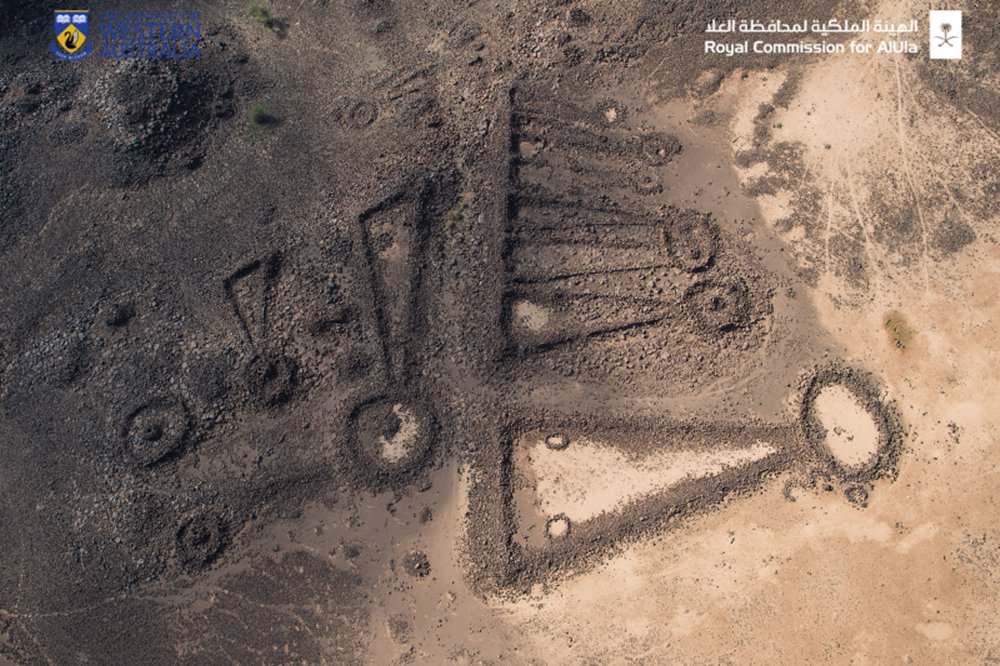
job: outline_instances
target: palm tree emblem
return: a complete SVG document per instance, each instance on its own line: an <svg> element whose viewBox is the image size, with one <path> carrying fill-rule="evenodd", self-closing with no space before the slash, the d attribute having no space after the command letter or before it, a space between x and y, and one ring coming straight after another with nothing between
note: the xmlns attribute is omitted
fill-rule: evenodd
<svg viewBox="0 0 1000 666"><path fill-rule="evenodd" d="M942 23L940 28L943 35L937 37L940 41L938 46L947 46L951 47L954 46L953 41L956 37L955 35L949 36L953 26L949 23Z"/></svg>

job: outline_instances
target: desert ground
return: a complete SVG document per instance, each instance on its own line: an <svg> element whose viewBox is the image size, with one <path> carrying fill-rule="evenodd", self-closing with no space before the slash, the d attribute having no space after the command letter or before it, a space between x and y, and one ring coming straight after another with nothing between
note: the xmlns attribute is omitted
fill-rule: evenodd
<svg viewBox="0 0 1000 666"><path fill-rule="evenodd" d="M202 15L200 60L59 60L49 52L54 4L10 1L0 5L0 647L0 664L1000 664L1000 530L996 521L1000 390L1000 7L984 0L962 2L964 58L952 61L911 54L724 57L702 53L707 22L727 18L921 17L935 7L923 2L694 2L317 0L183 3Z"/></svg>

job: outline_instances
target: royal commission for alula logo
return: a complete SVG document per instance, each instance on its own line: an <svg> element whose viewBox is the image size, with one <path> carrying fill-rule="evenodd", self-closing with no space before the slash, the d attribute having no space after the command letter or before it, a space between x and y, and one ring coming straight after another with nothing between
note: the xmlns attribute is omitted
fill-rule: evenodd
<svg viewBox="0 0 1000 666"><path fill-rule="evenodd" d="M98 57L113 59L188 59L201 57L198 43L201 38L200 13L169 10L133 10L125 11L55 10L54 15L55 39L49 47L56 56L66 60L77 60L96 50Z"/></svg>
<svg viewBox="0 0 1000 666"><path fill-rule="evenodd" d="M929 58L934 59L960 59L962 55L962 10L931 10L929 14L930 43Z"/></svg>

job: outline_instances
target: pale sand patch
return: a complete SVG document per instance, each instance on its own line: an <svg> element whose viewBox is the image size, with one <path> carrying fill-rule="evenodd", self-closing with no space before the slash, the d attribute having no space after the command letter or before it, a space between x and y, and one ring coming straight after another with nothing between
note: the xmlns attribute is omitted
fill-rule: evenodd
<svg viewBox="0 0 1000 666"><path fill-rule="evenodd" d="M393 412L400 422L398 431L390 438L380 437L380 442L382 446L382 458L391 463L397 463L410 454L419 432L418 418L415 413L407 409L399 402L393 405Z"/></svg>
<svg viewBox="0 0 1000 666"><path fill-rule="evenodd" d="M954 632L952 627L949 623L943 622L929 622L916 625L915 630L931 640L938 641L950 639Z"/></svg>
<svg viewBox="0 0 1000 666"><path fill-rule="evenodd" d="M795 226L787 232L782 234L781 236L786 242L793 243L801 241L806 238L806 231L804 226Z"/></svg>
<svg viewBox="0 0 1000 666"><path fill-rule="evenodd" d="M745 183L762 177L767 175L769 171L769 164L765 161L757 162L740 171L741 180Z"/></svg>
<svg viewBox="0 0 1000 666"><path fill-rule="evenodd" d="M521 158L526 159L531 159L542 149L544 144L542 142L520 141L518 145L518 152Z"/></svg>
<svg viewBox="0 0 1000 666"><path fill-rule="evenodd" d="M681 607L667 625L672 636L679 638L689 636L694 632L701 620L700 614L690 609Z"/></svg>
<svg viewBox="0 0 1000 666"><path fill-rule="evenodd" d="M818 418L827 431L825 442L831 453L840 463L850 467L860 466L870 461L877 451L878 443L878 431L870 414L858 402L852 393L844 387L833 385L822 388L815 400L815 407Z"/></svg>
<svg viewBox="0 0 1000 666"><path fill-rule="evenodd" d="M553 539L558 539L568 534L570 529L570 522L565 518L560 517L551 520L547 525L547 535Z"/></svg>
<svg viewBox="0 0 1000 666"><path fill-rule="evenodd" d="M938 532L938 528L932 523L925 523L915 529L898 543L897 547L897 551L903 554L907 554L918 544L934 537Z"/></svg>
<svg viewBox="0 0 1000 666"><path fill-rule="evenodd" d="M406 258L403 246L401 244L398 239L394 239L391 245L390 245L380 252L378 257L388 262L395 262L403 260Z"/></svg>
<svg viewBox="0 0 1000 666"><path fill-rule="evenodd" d="M781 189L774 194L765 194L757 197L758 204L767 221L773 222L787 217L792 211L792 207L791 202L793 193L789 190L785 189Z"/></svg>
<svg viewBox="0 0 1000 666"><path fill-rule="evenodd" d="M824 507L826 520L804 523L799 530L800 543L816 543L845 538L851 544L870 542L876 544L889 545L893 536L893 527L885 520L878 520L867 514L861 513L838 500Z"/></svg>
<svg viewBox="0 0 1000 666"><path fill-rule="evenodd" d="M631 636L641 639L649 635L651 630L650 621L648 617L640 616L629 618L625 621L625 631Z"/></svg>
<svg viewBox="0 0 1000 666"><path fill-rule="evenodd" d="M546 446L543 438L528 445L526 463L537 482L536 491L542 513L549 516L564 514L573 522L584 521L650 494L667 488L687 478L698 478L718 474L726 469L760 460L775 452L775 447L760 440L750 447L720 451L664 451L651 454L640 460L633 460L611 446L585 439L573 440L565 450L554 450Z"/></svg>
<svg viewBox="0 0 1000 666"><path fill-rule="evenodd" d="M868 411L860 405L852 393L843 387L834 385L823 388L816 397L816 414L826 431L826 445L830 452L840 463L849 467L857 467L870 461L878 449L878 430Z"/></svg>
<svg viewBox="0 0 1000 666"><path fill-rule="evenodd" d="M514 324L529 331L536 332L545 328L549 320L549 312L544 308L531 302L522 300L515 303L513 309Z"/></svg>

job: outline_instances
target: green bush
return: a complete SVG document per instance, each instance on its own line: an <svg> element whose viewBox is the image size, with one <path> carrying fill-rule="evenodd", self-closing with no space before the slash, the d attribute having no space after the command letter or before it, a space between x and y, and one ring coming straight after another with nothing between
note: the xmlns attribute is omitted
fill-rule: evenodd
<svg viewBox="0 0 1000 666"><path fill-rule="evenodd" d="M459 202L445 215L445 227L446 231L451 232L455 231L464 220L465 216L465 207L464 202Z"/></svg>
<svg viewBox="0 0 1000 666"><path fill-rule="evenodd" d="M884 321L884 327L895 347L901 349L905 349L910 343L914 334L913 330L906 321L902 314L897 311L892 311L885 316Z"/></svg>
<svg viewBox="0 0 1000 666"><path fill-rule="evenodd" d="M277 20L270 12L267 8L257 3L251 3L248 10L249 15L259 23L269 28L273 28L276 24Z"/></svg>
<svg viewBox="0 0 1000 666"><path fill-rule="evenodd" d="M256 125L262 126L270 124L275 121L275 117L268 113L264 107L260 104L255 104L251 109L249 113L250 120Z"/></svg>

